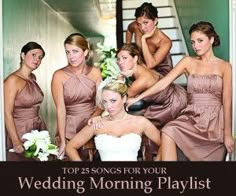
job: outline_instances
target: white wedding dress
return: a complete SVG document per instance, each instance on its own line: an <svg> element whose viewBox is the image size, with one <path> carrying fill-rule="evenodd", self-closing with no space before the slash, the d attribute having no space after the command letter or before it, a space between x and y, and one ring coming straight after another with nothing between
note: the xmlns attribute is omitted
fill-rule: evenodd
<svg viewBox="0 0 236 196"><path fill-rule="evenodd" d="M137 161L138 152L140 148L141 144L142 138L139 134L134 133L130 133L119 137L107 134L101 134L97 135L94 139L96 148L98 151L100 155L102 161Z"/></svg>

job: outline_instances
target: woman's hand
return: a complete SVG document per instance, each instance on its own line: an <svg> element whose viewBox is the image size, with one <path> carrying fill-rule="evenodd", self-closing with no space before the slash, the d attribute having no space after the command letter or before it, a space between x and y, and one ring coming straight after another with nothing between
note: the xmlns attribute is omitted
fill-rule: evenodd
<svg viewBox="0 0 236 196"><path fill-rule="evenodd" d="M232 136L225 136L225 140L224 143L226 147L228 153L230 154L234 152L234 147L235 143L234 145L234 140Z"/></svg>
<svg viewBox="0 0 236 196"><path fill-rule="evenodd" d="M100 116L96 116L91 118L88 120L88 126L93 126L94 130L95 130L99 129L102 125L102 117Z"/></svg>
<svg viewBox="0 0 236 196"><path fill-rule="evenodd" d="M140 100L140 98L139 100L136 96L136 98L128 98L126 102L126 111L128 111L128 108L132 105Z"/></svg>
<svg viewBox="0 0 236 196"><path fill-rule="evenodd" d="M66 144L67 143L64 142L60 143L59 152L58 153L58 157L56 157L60 160L63 160L65 155L65 148Z"/></svg>
<svg viewBox="0 0 236 196"><path fill-rule="evenodd" d="M18 145L14 145L13 148L15 153L20 154L24 152L24 148L22 144L16 144Z"/></svg>
<svg viewBox="0 0 236 196"><path fill-rule="evenodd" d="M147 33L142 36L142 39L146 39L152 37L154 35L156 28L156 26L151 32Z"/></svg>
<svg viewBox="0 0 236 196"><path fill-rule="evenodd" d="M131 77L134 73L134 70L125 70L127 71L122 71L120 72L121 76L127 77Z"/></svg>

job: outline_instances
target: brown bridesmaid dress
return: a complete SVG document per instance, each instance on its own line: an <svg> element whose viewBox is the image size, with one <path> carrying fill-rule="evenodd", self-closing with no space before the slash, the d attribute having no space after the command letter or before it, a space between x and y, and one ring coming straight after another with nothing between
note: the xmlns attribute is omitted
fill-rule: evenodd
<svg viewBox="0 0 236 196"><path fill-rule="evenodd" d="M143 115L150 120L151 120L154 125L159 128L163 127L164 125L170 121L175 119L180 113L180 111L186 107L187 105L187 93L185 89L181 86L177 84L172 84L163 90L153 95L149 96L144 99L149 106L146 109Z"/></svg>
<svg viewBox="0 0 236 196"><path fill-rule="evenodd" d="M39 114L40 106L43 100L44 96L44 95L40 88L35 80L29 80L23 79L27 82L26 83L25 87L17 94L15 101L13 113L13 116L17 131L19 138L21 138L23 134L30 132L32 131L30 130L47 130L46 125L44 121L40 118ZM12 148L13 148L13 145L10 139L7 130L6 133L6 160L9 161L32 161L32 159L26 158L21 154L18 154L7 151ZM16 75L19 77L21 76Z"/></svg>
<svg viewBox="0 0 236 196"><path fill-rule="evenodd" d="M89 119L94 112L96 106L95 102L96 90L96 83L87 77L88 73L93 69L90 66L86 74L82 74L76 75L70 70L66 67L61 69L69 76L63 87L64 89L64 97L66 109L66 121L65 136L68 141L77 133L87 124ZM80 149L80 154L84 160L88 160L88 152L82 150L83 148Z"/></svg>
<svg viewBox="0 0 236 196"><path fill-rule="evenodd" d="M187 82L188 102L188 106L182 111L180 116L177 119L166 124L162 130L163 133L169 135L188 158L191 161L223 161L225 157L226 153L226 149L224 145L224 130L222 96L223 80L220 76L216 75L190 75Z"/></svg>

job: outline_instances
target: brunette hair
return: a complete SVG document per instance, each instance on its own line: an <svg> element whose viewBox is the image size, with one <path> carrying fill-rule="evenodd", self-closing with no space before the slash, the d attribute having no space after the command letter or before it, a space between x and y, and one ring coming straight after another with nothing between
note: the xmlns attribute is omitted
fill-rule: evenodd
<svg viewBox="0 0 236 196"><path fill-rule="evenodd" d="M144 63L143 57L141 52L139 48L138 48L136 44L132 43L130 44L125 44L120 48L118 49L117 54L122 51L124 50L129 52L129 54L133 57L137 56L138 58L137 63L141 65L142 64Z"/></svg>
<svg viewBox="0 0 236 196"><path fill-rule="evenodd" d="M43 57L45 56L45 52L41 45L36 42L31 41L31 42L26 43L22 48L21 51L21 55L22 53L26 55L30 50L39 49L43 52ZM22 66L22 62L23 60L20 54L20 63Z"/></svg>
<svg viewBox="0 0 236 196"><path fill-rule="evenodd" d="M135 12L135 16L136 18L138 17L145 16L150 19L154 20L156 20L154 19L158 17L158 13L157 8L152 5L152 3L144 2L140 7L136 8Z"/></svg>
<svg viewBox="0 0 236 196"><path fill-rule="evenodd" d="M221 45L220 44L220 38L218 34L216 32L213 25L209 22L201 21L197 23L192 25L189 30L189 32L190 36L193 32L198 31L202 32L203 34L208 35L206 36L210 39L212 36L214 39L214 41L212 45L213 47Z"/></svg>

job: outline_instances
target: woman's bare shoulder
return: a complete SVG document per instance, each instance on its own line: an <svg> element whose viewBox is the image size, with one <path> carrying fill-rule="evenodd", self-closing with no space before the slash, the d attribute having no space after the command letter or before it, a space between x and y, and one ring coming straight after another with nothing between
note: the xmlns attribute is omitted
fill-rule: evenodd
<svg viewBox="0 0 236 196"><path fill-rule="evenodd" d="M18 76L14 73L10 74L4 81L4 88L7 90L8 89L12 91L16 90L20 90L25 86L26 82L25 80Z"/></svg>
<svg viewBox="0 0 236 196"><path fill-rule="evenodd" d="M135 122L135 123L140 125L144 123L149 123L150 121L146 118L144 116L138 115L128 115L130 116L130 120L131 122Z"/></svg>
<svg viewBox="0 0 236 196"><path fill-rule="evenodd" d="M132 32L134 32L138 29L138 25L136 21L131 22L128 26L128 30Z"/></svg>
<svg viewBox="0 0 236 196"><path fill-rule="evenodd" d="M231 63L222 59L219 59L219 61L220 69L221 69L223 73L231 73L232 71L232 65L230 64Z"/></svg>
<svg viewBox="0 0 236 196"><path fill-rule="evenodd" d="M180 61L185 62L189 62L196 61L199 59L197 57L191 56L187 56L187 55L183 57Z"/></svg>
<svg viewBox="0 0 236 196"><path fill-rule="evenodd" d="M220 65L225 66L230 68L231 67L232 67L231 63L220 58L218 58L218 61Z"/></svg>
<svg viewBox="0 0 236 196"><path fill-rule="evenodd" d="M92 68L91 72L93 72L95 74L101 74L100 68L95 66L92 66Z"/></svg>
<svg viewBox="0 0 236 196"><path fill-rule="evenodd" d="M172 44L172 42L169 36L167 35L162 31L158 29L158 36L162 41L171 42Z"/></svg>
<svg viewBox="0 0 236 196"><path fill-rule="evenodd" d="M102 79L100 68L96 67L97 66L92 66L92 68L90 72L89 71L89 76L92 80L96 82L96 83L101 81Z"/></svg>
<svg viewBox="0 0 236 196"><path fill-rule="evenodd" d="M4 79L4 83L16 83L21 80L23 80L23 79L16 75L15 72L10 74Z"/></svg>
<svg viewBox="0 0 236 196"><path fill-rule="evenodd" d="M64 71L63 72L63 68L62 68L55 70L53 74L53 78L58 78L56 79L64 78L65 74L66 75Z"/></svg>

